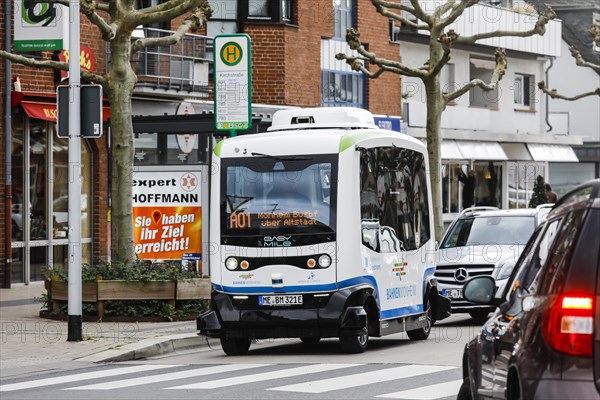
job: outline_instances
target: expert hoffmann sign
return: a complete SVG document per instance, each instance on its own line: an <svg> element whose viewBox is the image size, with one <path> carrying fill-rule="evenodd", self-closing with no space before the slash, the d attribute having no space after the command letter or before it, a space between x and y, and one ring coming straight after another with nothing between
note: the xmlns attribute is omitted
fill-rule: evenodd
<svg viewBox="0 0 600 400"><path fill-rule="evenodd" d="M134 240L135 252L140 259L181 259L184 253L201 253L202 222L201 217L201 194L200 171L140 171L133 174L133 202Z"/></svg>

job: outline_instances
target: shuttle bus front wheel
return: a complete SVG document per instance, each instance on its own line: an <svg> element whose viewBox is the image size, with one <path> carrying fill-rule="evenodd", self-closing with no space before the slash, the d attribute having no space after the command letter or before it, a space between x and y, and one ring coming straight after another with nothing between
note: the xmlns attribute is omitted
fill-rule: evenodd
<svg viewBox="0 0 600 400"><path fill-rule="evenodd" d="M432 317L432 311L430 306L428 306L426 314L426 321L425 325L421 328L414 330L407 331L407 334L410 340L425 340L429 337L434 321Z"/></svg>
<svg viewBox="0 0 600 400"><path fill-rule="evenodd" d="M251 340L242 338L231 338L221 337L220 340L222 348L225 354L230 356L241 355L245 355L248 351L250 346Z"/></svg>
<svg viewBox="0 0 600 400"><path fill-rule="evenodd" d="M343 352L348 353L354 354L359 353L363 353L368 345L369 339L368 330L366 326L361 329L359 333L355 334L348 334L348 333L340 335L340 344Z"/></svg>

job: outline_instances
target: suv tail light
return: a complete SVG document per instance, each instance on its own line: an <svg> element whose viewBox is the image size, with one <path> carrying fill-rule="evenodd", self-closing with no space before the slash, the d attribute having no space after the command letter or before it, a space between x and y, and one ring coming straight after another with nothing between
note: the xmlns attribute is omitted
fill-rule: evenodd
<svg viewBox="0 0 600 400"><path fill-rule="evenodd" d="M550 347L557 351L571 355L578 356L592 356L593 310L593 297L589 296L579 296L563 295L557 297L550 304L544 315L543 328L543 333L546 341Z"/></svg>

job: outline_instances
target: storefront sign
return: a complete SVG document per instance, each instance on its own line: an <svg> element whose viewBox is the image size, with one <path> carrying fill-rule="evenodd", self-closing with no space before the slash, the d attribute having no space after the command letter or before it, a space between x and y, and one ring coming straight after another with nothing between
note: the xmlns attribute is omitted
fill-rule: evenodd
<svg viewBox="0 0 600 400"><path fill-rule="evenodd" d="M89 47L85 45L80 45L80 67L85 70L90 72L94 72L96 62L93 51ZM69 50L62 50L59 55L59 61L67 63L69 62ZM64 80L68 78L68 71L61 71L61 80Z"/></svg>
<svg viewBox="0 0 600 400"><path fill-rule="evenodd" d="M184 254L195 253L201 253L202 232L201 189L200 171L167 171L145 170L140 169L133 174L133 215L135 252L140 259L162 259L181 260Z"/></svg>
<svg viewBox="0 0 600 400"><path fill-rule="evenodd" d="M231 131L246 130L250 128L252 124L251 101L251 57L250 36L243 34L234 35L219 35L214 38L215 48L214 64L215 72L215 129L221 131Z"/></svg>
<svg viewBox="0 0 600 400"><path fill-rule="evenodd" d="M69 12L68 7L53 3L39 3L29 0L15 0L14 5L14 49L18 51L34 51L63 50L67 45L69 18Z"/></svg>

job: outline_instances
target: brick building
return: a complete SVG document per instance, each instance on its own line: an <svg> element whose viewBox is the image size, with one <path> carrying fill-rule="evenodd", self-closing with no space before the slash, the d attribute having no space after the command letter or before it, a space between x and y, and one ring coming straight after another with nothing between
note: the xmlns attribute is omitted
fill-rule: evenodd
<svg viewBox="0 0 600 400"><path fill-rule="evenodd" d="M253 113L267 123L275 110L291 106L356 106L368 109L375 114L399 116L401 111L400 77L389 73L372 82L332 57L338 52L350 53L344 39L346 27L355 26L361 31L363 42L381 57L397 59L401 46L390 41L389 26L369 2L353 0L212 0L214 14L202 35L186 35L180 44L140 52L132 63L139 77L132 102L133 116L175 115L183 104L197 114L212 112L212 36L225 33L247 33L252 41L253 87ZM0 287L41 280L46 267L67 267L67 140L55 136L55 90L61 79L60 73L13 64L9 73L3 60L0 66L0 76L8 73L13 83L19 77L20 84L0 82L2 118L0 125L0 255ZM82 140L82 246L84 262L90 262L97 257L105 259L110 255L109 221L109 133L107 129L102 139ZM135 135L136 165L163 165L200 163L206 155L205 141L199 140L197 148L191 155L182 158L175 139L155 132L142 132ZM104 74L110 57L97 29L82 16L81 44L87 46L95 58L94 71ZM137 37L167 35L178 26L179 19L169 23L140 27L133 34ZM0 26L2 49L12 48L5 39L6 28L15 22L8 19L15 13L6 9L6 1L0 4ZM39 59L57 58L59 51L24 53ZM10 174L12 185L11 205L7 201L6 174ZM10 168L5 157L5 145L7 138L10 142ZM144 1L135 1L139 7L157 4L158 0ZM10 107L5 107L7 90L11 90ZM8 127L5 109L10 110L10 131Z"/></svg>

